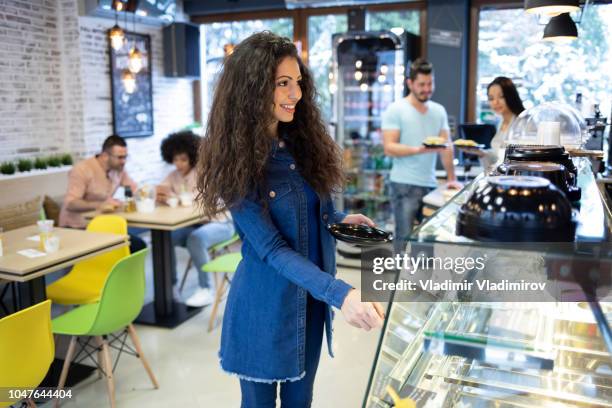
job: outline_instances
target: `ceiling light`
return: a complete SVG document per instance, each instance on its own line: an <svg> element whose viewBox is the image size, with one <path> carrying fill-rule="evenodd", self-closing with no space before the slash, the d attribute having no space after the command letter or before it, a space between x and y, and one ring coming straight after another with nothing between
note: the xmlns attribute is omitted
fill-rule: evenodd
<svg viewBox="0 0 612 408"><path fill-rule="evenodd" d="M124 69L122 72L121 76L121 80L125 89L126 93L131 94L135 91L136 87L136 78L134 74L128 69Z"/></svg>
<svg viewBox="0 0 612 408"><path fill-rule="evenodd" d="M537 14L542 14L550 16L554 16L579 10L579 0L525 0L524 7L527 12Z"/></svg>
<svg viewBox="0 0 612 408"><path fill-rule="evenodd" d="M577 39L578 34L576 25L568 13L563 13L550 19L544 30L543 39L547 41L564 41Z"/></svg>

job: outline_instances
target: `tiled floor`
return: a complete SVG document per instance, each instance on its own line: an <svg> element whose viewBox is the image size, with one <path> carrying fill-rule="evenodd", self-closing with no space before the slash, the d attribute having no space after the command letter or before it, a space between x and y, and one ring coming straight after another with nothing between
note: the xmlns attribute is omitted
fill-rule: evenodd
<svg viewBox="0 0 612 408"><path fill-rule="evenodd" d="M195 407L208 408L240 407L240 393L237 379L226 374L220 368L217 358L220 335L220 326L210 334L206 332L210 308L206 308L203 312L172 330L142 326L136 326L143 348L160 384L160 389L154 390L140 362L131 356L123 356L116 371L116 399L118 407ZM325 351L322 356L315 385L314 408L355 408L361 406L371 369L380 331L366 332L349 326L338 313L335 328L335 358L331 359ZM62 403L64 408L81 407L109 407L105 380L99 380L95 374L73 388L73 399ZM359 288L359 271L355 269L339 269L339 277ZM193 291L198 278L192 270L183 293L187 296ZM152 299L152 278L150 258L147 267L147 299ZM184 270L187 254L185 250L178 250L180 274Z"/></svg>

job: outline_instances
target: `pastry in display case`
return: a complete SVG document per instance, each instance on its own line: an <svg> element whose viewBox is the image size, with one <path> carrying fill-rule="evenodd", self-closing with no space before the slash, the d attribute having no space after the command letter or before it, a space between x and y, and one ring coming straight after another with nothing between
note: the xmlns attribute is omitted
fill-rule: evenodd
<svg viewBox="0 0 612 408"><path fill-rule="evenodd" d="M393 290L364 402L364 407L488 407L612 407L612 334L609 323L612 318L612 303L608 302L610 294L598 299L580 282L585 299L581 301L480 301L462 298L449 301L432 293L421 292L407 295ZM480 236L472 230L467 234L462 230L461 213L469 209L474 217L478 214L502 223L502 204L513 195L522 195L538 200L532 189L554 191L554 203L564 197L563 214L559 213L557 222L570 222L562 234L540 234L538 220L527 213L532 210L538 213L538 206L524 205L514 227L530 229L545 241L566 241L564 248L570 249L559 255L572 261L580 259L585 243L609 247L610 235L608 226L612 215L604 204L588 160L581 158L572 158L577 175L575 184L582 192L578 206L570 206L563 191L553 186L550 180L541 177L508 175L491 178L482 175L471 183L413 232L407 251L439 245L463 245L472 248L505 248L511 244L492 236ZM609 278L612 274L609 251L600 255L600 273ZM487 195L499 204L497 213L485 203ZM482 193L488 187L499 190L496 196ZM540 254L535 251L523 258L537 258ZM479 222L475 217L467 225L472 227ZM479 232L492 233L492 223L489 228ZM513 189L509 194L505 187Z"/></svg>

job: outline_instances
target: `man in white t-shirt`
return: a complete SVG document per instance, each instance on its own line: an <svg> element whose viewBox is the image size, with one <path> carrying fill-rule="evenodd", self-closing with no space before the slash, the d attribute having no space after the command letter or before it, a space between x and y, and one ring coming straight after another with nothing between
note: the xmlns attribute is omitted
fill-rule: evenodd
<svg viewBox="0 0 612 408"><path fill-rule="evenodd" d="M437 136L450 143L449 129L446 111L443 106L430 100L434 90L434 78L432 65L420 57L411 64L407 84L410 91L408 96L392 103L382 115L383 142L385 154L392 158L393 164L390 175L392 195L392 203L395 219L395 250L397 254L404 250L415 219L419 216L422 208L422 198L437 186L435 174L436 158L438 153L447 173L447 187L452 188L462 188L461 184L456 181L453 163L453 153L452 144L441 148L428 148L422 144L427 137Z"/></svg>

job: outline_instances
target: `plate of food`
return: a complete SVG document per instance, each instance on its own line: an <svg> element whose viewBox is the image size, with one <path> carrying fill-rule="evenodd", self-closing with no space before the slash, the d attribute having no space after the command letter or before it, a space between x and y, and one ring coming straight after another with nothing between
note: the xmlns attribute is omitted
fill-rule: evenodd
<svg viewBox="0 0 612 408"><path fill-rule="evenodd" d="M479 144L473 140L465 139L459 139L454 141L454 144L456 147L466 149L481 150L485 147L483 144Z"/></svg>
<svg viewBox="0 0 612 408"><path fill-rule="evenodd" d="M435 136L432 136L428 137L423 140L423 144L425 147L432 148L444 148L448 147L448 145L447 140L441 137Z"/></svg>

